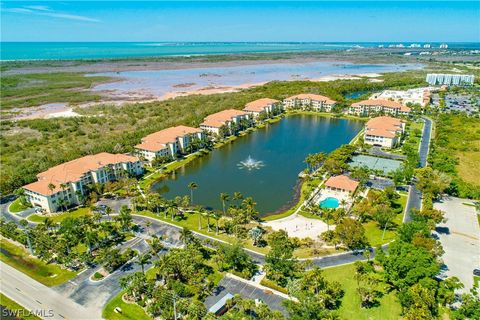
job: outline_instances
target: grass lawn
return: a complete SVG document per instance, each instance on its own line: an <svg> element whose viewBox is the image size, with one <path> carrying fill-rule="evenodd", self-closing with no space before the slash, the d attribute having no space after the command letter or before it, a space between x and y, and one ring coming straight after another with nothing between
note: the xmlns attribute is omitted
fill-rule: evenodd
<svg viewBox="0 0 480 320"><path fill-rule="evenodd" d="M35 214L30 215L27 219L30 221L40 223L49 218L54 222L57 223L61 222L63 220L68 217L76 218L87 215L91 215L90 209L85 207L80 207L82 208L79 208L52 216L48 217Z"/></svg>
<svg viewBox="0 0 480 320"><path fill-rule="evenodd" d="M460 152L457 154L459 159L457 167L458 172L460 177L465 181L471 183L475 185L480 185L479 179L480 175L480 166L478 165L480 162L480 151L466 151L464 152ZM477 146L477 150L480 145L480 141L478 141Z"/></svg>
<svg viewBox="0 0 480 320"><path fill-rule="evenodd" d="M61 284L76 276L77 273L67 270L61 268L57 265L53 264L47 264L39 259L31 256L25 248L15 245L7 240L5 239L0 239L1 247L0 256L0 260L47 286L53 286Z"/></svg>
<svg viewBox="0 0 480 320"><path fill-rule="evenodd" d="M396 234L396 230L398 226L402 223L403 219L403 213L406 203L408 197L405 195L400 195L399 199L395 201L397 208L396 207L397 214L392 222L397 226L387 229L385 233L384 239L382 240L383 229L381 229L375 221L369 221L363 224L368 242L369 242L370 246L375 247L379 245L387 243L395 239Z"/></svg>
<svg viewBox="0 0 480 320"><path fill-rule="evenodd" d="M153 319L149 317L141 307L136 304L129 304L125 303L122 299L123 291L122 291L111 300L108 303L105 307L101 316L105 319L112 320L125 320L129 319L136 320L149 320ZM114 309L117 307L121 308L122 312L121 314L115 312Z"/></svg>
<svg viewBox="0 0 480 320"><path fill-rule="evenodd" d="M21 203L20 198L16 198L10 205L9 208L8 208L10 212L15 213L17 213L25 210L30 207L28 207Z"/></svg>
<svg viewBox="0 0 480 320"><path fill-rule="evenodd" d="M0 293L0 305L3 307L2 310L2 319L17 319L13 317L9 317L7 316L11 314L8 311L3 309L4 308L5 308L12 312L12 316L15 315L21 315L21 319L27 320L31 320L42 319L33 314L30 314L30 311L26 309L22 306L17 303L4 295Z"/></svg>
<svg viewBox="0 0 480 320"><path fill-rule="evenodd" d="M401 307L394 292L386 293L380 300L379 298L380 304L379 306L366 309L360 307L360 298L357 292L357 283L354 277L355 272L353 264L324 269L324 274L326 279L332 281L338 281L342 286L345 292L341 306L338 312L342 319L368 320L375 319L389 320L390 319L400 319Z"/></svg>
<svg viewBox="0 0 480 320"><path fill-rule="evenodd" d="M237 239L236 237L227 235L225 233L215 234L215 223L214 219L210 219L210 232L208 232L207 225L207 220L201 217L202 227L200 231L198 227L199 225L199 215L197 214L189 213L185 214L185 218L181 220L174 219L173 222L168 215L166 220L163 214L157 215L153 213L147 211L143 211L136 214L147 216L152 218L170 223L181 227L185 227L189 229L198 233L216 238L230 243L234 243ZM262 248L253 246L253 243L251 239L246 239L243 243L244 247L251 250L265 254L267 253L269 249L264 247Z"/></svg>

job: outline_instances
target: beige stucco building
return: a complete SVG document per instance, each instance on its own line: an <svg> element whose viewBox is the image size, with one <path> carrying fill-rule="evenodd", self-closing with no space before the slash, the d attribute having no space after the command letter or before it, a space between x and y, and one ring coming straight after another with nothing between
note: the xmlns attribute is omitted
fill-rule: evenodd
<svg viewBox="0 0 480 320"><path fill-rule="evenodd" d="M55 212L62 206L68 207L73 205L77 205L81 203L80 197L87 194L87 186L93 184L109 182L129 174L135 176L143 173L143 169L140 158L123 154L112 154L104 152L95 155L91 155L76 159L51 168L37 175L38 181L34 182L23 187L25 191L26 198L34 207L38 207L48 212Z"/></svg>
<svg viewBox="0 0 480 320"><path fill-rule="evenodd" d="M405 130L405 123L398 119L386 116L371 118L365 125L364 140L366 144L374 145L388 148L392 148L398 145Z"/></svg>
<svg viewBox="0 0 480 320"><path fill-rule="evenodd" d="M395 116L408 116L411 110L409 107L405 106L398 102L390 100L380 99L368 99L370 100L365 100L354 103L350 107L348 113L360 116L367 116L373 114L385 114Z"/></svg>
<svg viewBox="0 0 480 320"><path fill-rule="evenodd" d="M310 108L316 111L330 112L337 102L325 96L314 94L299 94L287 98L283 100L284 108L298 108L305 109Z"/></svg>
<svg viewBox="0 0 480 320"><path fill-rule="evenodd" d="M157 157L161 157L164 156L174 158L180 153L184 154L189 153L189 147L194 139L202 140L204 134L201 129L184 126L175 126L177 127L172 127L153 133L142 138L141 143L135 146L136 153L140 156L151 162Z"/></svg>

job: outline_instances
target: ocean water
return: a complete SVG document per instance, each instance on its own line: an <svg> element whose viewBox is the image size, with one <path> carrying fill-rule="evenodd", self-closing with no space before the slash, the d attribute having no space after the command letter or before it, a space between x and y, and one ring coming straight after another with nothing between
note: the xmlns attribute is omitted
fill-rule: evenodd
<svg viewBox="0 0 480 320"><path fill-rule="evenodd" d="M299 52L329 50L346 50L360 48L377 47L381 44L388 47L389 43L372 42L368 43L353 43L349 42L323 43L317 42L313 43L285 42L276 43L270 42L0 42L0 60L57 60L80 59L122 58L147 57L178 56L247 53L290 52ZM449 43L449 47L453 49L480 49L480 43ZM438 47L440 43L431 43L433 47ZM411 43L403 43L407 46Z"/></svg>

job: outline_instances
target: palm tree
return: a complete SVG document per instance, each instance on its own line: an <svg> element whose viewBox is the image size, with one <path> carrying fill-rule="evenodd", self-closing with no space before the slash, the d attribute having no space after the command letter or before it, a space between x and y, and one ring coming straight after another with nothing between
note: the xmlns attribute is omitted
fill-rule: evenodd
<svg viewBox="0 0 480 320"><path fill-rule="evenodd" d="M195 182L190 182L188 185L189 190L190 188L190 203L192 206L193 202L193 191L197 189L198 188L198 184L195 183Z"/></svg>
<svg viewBox="0 0 480 320"><path fill-rule="evenodd" d="M234 192L233 197L232 199L235 200L242 200L244 198L242 194L243 193L238 192Z"/></svg>
<svg viewBox="0 0 480 320"><path fill-rule="evenodd" d="M187 228L185 226L180 232L180 239L186 246L189 243L193 236L192 232Z"/></svg>
<svg viewBox="0 0 480 320"><path fill-rule="evenodd" d="M222 203L223 210L223 214L226 215L226 202L229 201L230 198L228 194L226 193L221 193L220 195L220 199Z"/></svg>
<svg viewBox="0 0 480 320"><path fill-rule="evenodd" d="M49 183L48 186L48 190L49 188L50 192L53 192L54 191L56 187L53 183Z"/></svg>
<svg viewBox="0 0 480 320"><path fill-rule="evenodd" d="M154 235L152 238L151 242L150 243L151 251L158 259L158 253L160 253L163 249L164 247L162 243L158 237Z"/></svg>
<svg viewBox="0 0 480 320"><path fill-rule="evenodd" d="M150 254L148 252L139 256L138 259L137 263L141 265L142 273L145 273L144 268L145 265L150 263L152 258Z"/></svg>
<svg viewBox="0 0 480 320"><path fill-rule="evenodd" d="M111 207L107 206L106 205L105 211L105 215L106 213L107 217L110 217L110 215L113 211Z"/></svg>
<svg viewBox="0 0 480 320"><path fill-rule="evenodd" d="M167 209L168 213L170 214L171 220L172 222L174 218L174 217L176 214L177 210L175 206L169 206Z"/></svg>
<svg viewBox="0 0 480 320"><path fill-rule="evenodd" d="M334 218L333 217L333 209L327 208L325 211L325 216L324 214L326 225L327 223L327 231L329 231L330 223L330 219Z"/></svg>
<svg viewBox="0 0 480 320"><path fill-rule="evenodd" d="M216 224L216 235L220 234L219 233L219 220L221 217L221 215L217 212L215 211L214 213L213 211L211 215L214 220L215 218Z"/></svg>

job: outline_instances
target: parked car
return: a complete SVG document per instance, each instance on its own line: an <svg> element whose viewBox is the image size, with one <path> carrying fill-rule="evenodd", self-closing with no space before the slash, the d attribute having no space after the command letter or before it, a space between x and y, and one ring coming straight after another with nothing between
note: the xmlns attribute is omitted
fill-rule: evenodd
<svg viewBox="0 0 480 320"><path fill-rule="evenodd" d="M479 276L480 278L480 268L475 269L473 270L473 274L476 276Z"/></svg>

